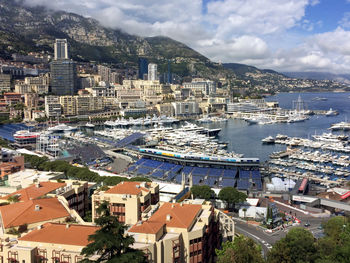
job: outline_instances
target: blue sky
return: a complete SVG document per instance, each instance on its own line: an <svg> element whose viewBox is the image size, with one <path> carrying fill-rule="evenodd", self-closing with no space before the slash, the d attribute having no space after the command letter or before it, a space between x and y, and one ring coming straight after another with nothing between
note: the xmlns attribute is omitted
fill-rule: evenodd
<svg viewBox="0 0 350 263"><path fill-rule="evenodd" d="M102 24L109 27L122 29L129 33L144 36L164 35L182 42L188 45L214 61L243 63L256 66L260 68L268 68L280 71L324 71L338 73L350 73L350 0L127 0L62 0L58 1L44 0L24 0L30 5L42 4L57 10L64 10L95 18Z"/></svg>

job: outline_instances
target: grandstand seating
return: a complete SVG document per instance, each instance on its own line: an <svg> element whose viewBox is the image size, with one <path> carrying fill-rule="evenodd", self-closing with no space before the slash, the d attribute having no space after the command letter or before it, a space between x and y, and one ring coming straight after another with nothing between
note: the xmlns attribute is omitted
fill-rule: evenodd
<svg viewBox="0 0 350 263"><path fill-rule="evenodd" d="M208 175L212 177L221 177L224 171L224 169L212 168L209 169L209 173Z"/></svg>
<svg viewBox="0 0 350 263"><path fill-rule="evenodd" d="M164 171L160 170L156 170L158 171L154 171L150 176L158 178L160 178L164 177L165 174Z"/></svg>
<svg viewBox="0 0 350 263"><path fill-rule="evenodd" d="M145 134L138 132L132 134L131 135L124 138L116 143L114 143L116 148L122 148L130 144L131 144L137 140L145 136L143 135Z"/></svg>
<svg viewBox="0 0 350 263"><path fill-rule="evenodd" d="M136 173L140 175L146 175L150 174L151 170L151 169L144 167L140 167L138 168Z"/></svg>
<svg viewBox="0 0 350 263"><path fill-rule="evenodd" d="M235 178L237 173L237 170L235 169L226 169L225 171L224 169L223 177L230 178Z"/></svg>
<svg viewBox="0 0 350 263"><path fill-rule="evenodd" d="M209 177L205 180L204 184L208 185L212 187L216 186L215 185L216 179L215 177Z"/></svg>
<svg viewBox="0 0 350 263"><path fill-rule="evenodd" d="M193 185L197 185L201 183L203 180L205 178L199 175L192 175Z"/></svg>
<svg viewBox="0 0 350 263"><path fill-rule="evenodd" d="M14 142L14 139L13 134L18 131L21 130L26 130L30 129L29 127L23 124L5 124L0 126L0 137L9 141Z"/></svg>
<svg viewBox="0 0 350 263"><path fill-rule="evenodd" d="M250 179L251 172L246 170L240 170L239 173L239 178L242 179Z"/></svg>
<svg viewBox="0 0 350 263"><path fill-rule="evenodd" d="M263 189L262 184L262 180L260 179L253 179L253 181L257 190L260 191L264 190Z"/></svg>
<svg viewBox="0 0 350 263"><path fill-rule="evenodd" d="M208 168L199 167L195 167L194 169L193 167L192 174L195 175L203 175L203 176L207 175L207 174L209 170Z"/></svg>
<svg viewBox="0 0 350 263"><path fill-rule="evenodd" d="M177 174L175 178L176 183L180 183L178 184L182 183L182 174Z"/></svg>
<svg viewBox="0 0 350 263"><path fill-rule="evenodd" d="M238 190L249 190L249 189L261 191L263 189L262 180L259 170L248 170L242 169L238 171L237 169L212 168L192 166L184 166L163 161L159 161L146 158L142 158L128 168L128 172L129 172L135 175L149 176L157 179L179 183L182 183L182 174L185 174L187 183L190 173L192 176L193 185L207 185L211 187L237 187ZM239 179L235 179L237 175L239 175Z"/></svg>
<svg viewBox="0 0 350 263"><path fill-rule="evenodd" d="M223 178L219 185L222 187L234 187L236 182L236 180L232 178Z"/></svg>
<svg viewBox="0 0 350 263"><path fill-rule="evenodd" d="M243 179L239 179L237 183L237 189L240 190L248 190L250 188L250 184L249 180Z"/></svg>
<svg viewBox="0 0 350 263"><path fill-rule="evenodd" d="M171 163L164 162L160 167L157 168L160 169L161 169L166 171L171 170L176 166L175 164L171 164Z"/></svg>
<svg viewBox="0 0 350 263"><path fill-rule="evenodd" d="M259 170L253 170L252 172L251 170L252 178L253 179L261 179L261 175Z"/></svg>
<svg viewBox="0 0 350 263"><path fill-rule="evenodd" d="M142 167L143 166L150 168L157 168L163 163L160 161L153 160L149 159L146 159L146 161L142 163Z"/></svg>
<svg viewBox="0 0 350 263"><path fill-rule="evenodd" d="M185 166L182 171L184 174L190 174L194 167L190 166Z"/></svg>
<svg viewBox="0 0 350 263"><path fill-rule="evenodd" d="M175 173L179 172L183 167L182 165L175 165L175 167L173 167L171 171Z"/></svg>

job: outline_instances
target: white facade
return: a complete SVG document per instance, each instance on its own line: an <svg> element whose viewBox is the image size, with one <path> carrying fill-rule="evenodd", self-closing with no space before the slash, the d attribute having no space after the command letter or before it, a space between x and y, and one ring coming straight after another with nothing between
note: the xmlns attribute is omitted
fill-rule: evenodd
<svg viewBox="0 0 350 263"><path fill-rule="evenodd" d="M199 114L199 106L197 102L192 101L190 102L173 102L172 104L174 108L174 112L175 116L182 116L195 115Z"/></svg>
<svg viewBox="0 0 350 263"><path fill-rule="evenodd" d="M60 100L59 96L45 96L45 113L47 117L58 117L62 114Z"/></svg>
<svg viewBox="0 0 350 263"><path fill-rule="evenodd" d="M148 66L148 80L154 81L157 80L157 64L150 63Z"/></svg>
<svg viewBox="0 0 350 263"><path fill-rule="evenodd" d="M54 56L55 60L66 59L68 59L69 58L68 53L68 44L67 39L56 39L54 46Z"/></svg>

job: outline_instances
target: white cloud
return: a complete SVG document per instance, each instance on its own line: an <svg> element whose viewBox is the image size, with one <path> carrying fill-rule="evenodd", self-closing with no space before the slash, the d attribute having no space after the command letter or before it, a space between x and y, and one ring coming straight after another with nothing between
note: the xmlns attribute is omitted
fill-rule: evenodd
<svg viewBox="0 0 350 263"><path fill-rule="evenodd" d="M305 18L305 10L307 6L313 6L319 4L320 0L214 0L206 4L201 0L105 0L62 0L58 1L46 0L25 0L28 5L44 5L56 10L64 10L95 18L104 25L114 28L119 28L129 33L145 36L165 35L186 44L215 61L245 63L264 68L270 68L283 71L290 70L296 71L305 70L350 71L350 31L345 30L350 27L350 13L345 14L343 19L339 23L340 27L334 31L315 35L305 39L305 35L292 32L292 29L304 30L304 33L309 34L317 27L321 27L322 21L310 21Z"/></svg>

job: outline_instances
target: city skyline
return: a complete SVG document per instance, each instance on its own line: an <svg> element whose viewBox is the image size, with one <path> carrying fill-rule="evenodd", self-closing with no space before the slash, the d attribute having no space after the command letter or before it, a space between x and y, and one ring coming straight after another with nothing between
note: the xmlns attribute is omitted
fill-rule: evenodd
<svg viewBox="0 0 350 263"><path fill-rule="evenodd" d="M350 50L346 42L350 35L349 28L349 12L345 12L350 4L348 0L343 0L334 2L322 0L253 0L249 1L233 0L215 1L205 0L166 2L159 3L155 0L150 3L144 3L136 0L127 3L101 0L97 1L81 0L75 2L61 1L57 3L44 0L25 1L31 5L41 4L53 9L73 12L99 20L105 26L122 29L128 33L145 36L165 35L188 45L213 60L219 62L234 62L252 65L262 68L270 68L279 71L327 71L339 73L347 73L350 68Z"/></svg>

